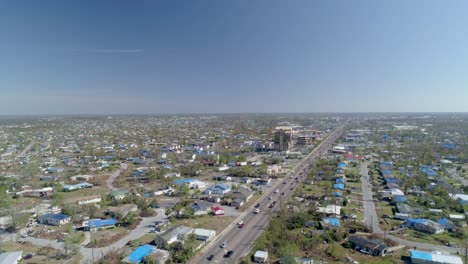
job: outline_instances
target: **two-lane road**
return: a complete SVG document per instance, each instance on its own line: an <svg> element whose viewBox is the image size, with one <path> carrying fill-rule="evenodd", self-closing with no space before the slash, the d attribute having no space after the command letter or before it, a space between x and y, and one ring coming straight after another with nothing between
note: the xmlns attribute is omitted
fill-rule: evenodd
<svg viewBox="0 0 468 264"><path fill-rule="evenodd" d="M276 213L279 208L282 201L287 201L301 183L295 181L295 177L299 176L302 172L302 180L304 180L310 168L310 164L318 157L326 152L331 147L333 142L340 136L344 129L344 124L331 133L325 140L303 159L291 173L285 179L287 184L283 184L283 180L278 181L275 185L270 188L266 194L259 199L260 208L260 213L254 214L254 204L234 222L223 231L216 240L206 245L199 254L192 259L189 263L194 264L208 263L207 259L210 255L214 255L213 263L238 263L240 259L249 253L256 239L267 226L272 215ZM235 252L228 258L224 258L223 255L231 249ZM241 220L246 224L243 228L239 228L236 223ZM267 207L275 200L277 204L271 209ZM220 245L226 241L227 245L224 249ZM276 188L279 192L275 193ZM271 196L272 200L267 199Z"/></svg>

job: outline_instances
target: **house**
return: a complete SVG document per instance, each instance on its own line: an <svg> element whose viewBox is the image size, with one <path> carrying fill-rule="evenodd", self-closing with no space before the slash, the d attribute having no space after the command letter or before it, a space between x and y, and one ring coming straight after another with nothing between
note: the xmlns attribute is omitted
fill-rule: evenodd
<svg viewBox="0 0 468 264"><path fill-rule="evenodd" d="M83 183L80 183L72 185L63 185L63 190L66 192L82 189L88 188L92 188L93 186L94 185L86 182L81 182Z"/></svg>
<svg viewBox="0 0 468 264"><path fill-rule="evenodd" d="M122 189L120 190L112 190L110 194L111 198L112 198L116 200L121 200L128 196L129 195L129 191L127 190Z"/></svg>
<svg viewBox="0 0 468 264"><path fill-rule="evenodd" d="M86 220L82 222L82 226L78 229L80 229L84 231L90 231L102 229L107 229L115 227L116 223L117 225L117 220L113 218L109 219L96 219Z"/></svg>
<svg viewBox="0 0 468 264"><path fill-rule="evenodd" d="M185 185L189 188L194 189L201 189L207 187L207 183L200 181L196 179L186 178L182 178L184 179L179 179L174 181L174 185L175 184L179 186Z"/></svg>
<svg viewBox="0 0 468 264"><path fill-rule="evenodd" d="M161 187L156 190L155 190L154 194L155 196L166 195L172 195L170 194L174 193L174 189L170 187L166 186L163 186Z"/></svg>
<svg viewBox="0 0 468 264"><path fill-rule="evenodd" d="M17 196L22 197L47 197L52 195L54 190L52 187L44 187L46 188L36 189L28 189L17 192L16 193Z"/></svg>
<svg viewBox="0 0 468 264"><path fill-rule="evenodd" d="M129 213L137 211L138 207L137 205L133 204L126 204L124 205L123 205L115 207L109 207L105 212L106 215L109 215L113 217L117 217L125 218Z"/></svg>
<svg viewBox="0 0 468 264"><path fill-rule="evenodd" d="M22 258L23 252L24 251L14 251L10 252L5 252L0 254L0 263L11 264L15 264L19 263Z"/></svg>
<svg viewBox="0 0 468 264"><path fill-rule="evenodd" d="M252 182L252 179L247 177L242 177L244 178L240 178L239 181L238 179L239 183L243 183L248 184Z"/></svg>
<svg viewBox="0 0 468 264"><path fill-rule="evenodd" d="M221 216L224 215L225 212L223 208L221 207L216 207L212 208L212 211L213 215L217 216Z"/></svg>
<svg viewBox="0 0 468 264"><path fill-rule="evenodd" d="M71 219L71 217L67 215L63 214L57 214L49 213L43 215L38 218L38 222L42 224L52 225L55 226L60 226L69 223Z"/></svg>
<svg viewBox="0 0 468 264"><path fill-rule="evenodd" d="M254 262L257 263L266 263L268 260L268 252L264 251L256 251L254 255Z"/></svg>
<svg viewBox="0 0 468 264"><path fill-rule="evenodd" d="M231 196L234 203L231 203L232 206L242 206L243 203L248 202L253 196L253 192L249 189L245 187L241 187L236 190L232 192Z"/></svg>
<svg viewBox="0 0 468 264"><path fill-rule="evenodd" d="M357 251L374 256L385 256L388 252L388 248L381 240L377 239L370 239L365 237L357 236L351 236L349 239L354 249Z"/></svg>
<svg viewBox="0 0 468 264"><path fill-rule="evenodd" d="M167 198L163 199L158 199L157 202L157 206L155 207L162 208L172 208L177 204L181 203L182 202L181 199L177 198Z"/></svg>
<svg viewBox="0 0 468 264"><path fill-rule="evenodd" d="M195 238L198 240L206 241L210 240L216 235L216 231L215 230L201 229L195 229L194 232Z"/></svg>
<svg viewBox="0 0 468 264"><path fill-rule="evenodd" d="M271 184L271 179L269 178L265 179L260 179L256 180L256 184L261 185L267 185Z"/></svg>
<svg viewBox="0 0 468 264"><path fill-rule="evenodd" d="M445 218L440 218L442 219L438 219L437 222L438 224L442 225L445 229L446 230L453 232L454 232L456 228L453 222Z"/></svg>
<svg viewBox="0 0 468 264"><path fill-rule="evenodd" d="M318 207L316 211L316 212L328 215L332 215L339 216L341 212L341 206L335 205L328 205L325 207Z"/></svg>
<svg viewBox="0 0 468 264"><path fill-rule="evenodd" d="M93 196L82 197L78 197L76 202L80 205L87 204L96 203L100 203L102 200L101 195L91 195Z"/></svg>
<svg viewBox="0 0 468 264"><path fill-rule="evenodd" d="M130 253L123 261L125 263L141 263L145 258L145 257L153 255L155 257L150 259L155 259L155 263L157 264L161 264L166 263L169 257L169 252L165 250L160 249L150 245L145 244L147 245L144 245L140 246Z"/></svg>
<svg viewBox="0 0 468 264"><path fill-rule="evenodd" d="M459 203L463 205L468 205L468 195L466 194L449 194L450 197L455 200L458 200Z"/></svg>
<svg viewBox="0 0 468 264"><path fill-rule="evenodd" d="M163 234L155 238L155 245L161 245L161 243L165 243L169 245L170 244L177 241L183 243L184 241L188 236L188 235L192 234L194 230L190 227L185 226L181 225L178 225L168 230Z"/></svg>
<svg viewBox="0 0 468 264"><path fill-rule="evenodd" d="M345 189L345 185L340 183L336 184L334 184L333 187L334 189L343 190Z"/></svg>
<svg viewBox="0 0 468 264"><path fill-rule="evenodd" d="M73 181L89 181L94 179L94 176L90 175L75 175L77 176L72 176L70 179Z"/></svg>
<svg viewBox="0 0 468 264"><path fill-rule="evenodd" d="M442 254L439 252L429 252L414 250L410 250L410 255L411 263L414 264L463 264L463 263L462 259L458 256Z"/></svg>
<svg viewBox="0 0 468 264"><path fill-rule="evenodd" d="M341 226L340 222L338 218L322 218L322 222L321 220L320 223L322 227L322 229L328 229L332 228L341 227Z"/></svg>
<svg viewBox="0 0 468 264"><path fill-rule="evenodd" d="M208 187L203 193L203 194L208 195L216 194L221 195L223 195L231 191L231 187L225 184L221 183L222 184L217 184L213 186Z"/></svg>
<svg viewBox="0 0 468 264"><path fill-rule="evenodd" d="M199 215L203 215L207 214L211 211L212 205L213 204L205 201L197 201L192 205L192 209L194 213L195 216Z"/></svg>
<svg viewBox="0 0 468 264"><path fill-rule="evenodd" d="M413 229L417 231L433 234L439 234L444 232L445 230L443 226L431 220L427 219L415 219L409 218L411 219L407 219L403 225L404 226Z"/></svg>

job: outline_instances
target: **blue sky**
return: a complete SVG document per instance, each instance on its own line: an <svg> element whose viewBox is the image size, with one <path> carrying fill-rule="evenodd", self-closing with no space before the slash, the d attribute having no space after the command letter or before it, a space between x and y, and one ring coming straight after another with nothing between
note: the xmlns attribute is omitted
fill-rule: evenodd
<svg viewBox="0 0 468 264"><path fill-rule="evenodd" d="M135 113L212 113L257 112L467 112L468 106L468 1L431 1L427 0L361 1L314 1L306 0L284 1L269 0L157 1L62 1L19 1L0 2L0 114L112 114Z"/></svg>

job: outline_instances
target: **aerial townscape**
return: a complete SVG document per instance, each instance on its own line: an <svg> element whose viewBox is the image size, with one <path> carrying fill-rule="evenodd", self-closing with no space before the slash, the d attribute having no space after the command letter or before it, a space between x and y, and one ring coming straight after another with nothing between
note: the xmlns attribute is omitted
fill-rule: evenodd
<svg viewBox="0 0 468 264"><path fill-rule="evenodd" d="M468 114L283 114L245 115L185 115L73 117L47 116L36 118L1 118L0 123L1 237L2 263L22 259L22 263L335 263L463 263L468 256L468 228L466 224L468 192Z"/></svg>
<svg viewBox="0 0 468 264"><path fill-rule="evenodd" d="M468 264L468 0L196 0L46 0L4 0L0 2L0 264L418 264Z"/></svg>

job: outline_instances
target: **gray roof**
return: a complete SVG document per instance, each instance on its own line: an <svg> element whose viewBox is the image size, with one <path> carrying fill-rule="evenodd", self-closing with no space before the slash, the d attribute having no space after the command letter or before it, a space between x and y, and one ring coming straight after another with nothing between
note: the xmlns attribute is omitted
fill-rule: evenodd
<svg viewBox="0 0 468 264"><path fill-rule="evenodd" d="M22 257L23 251L14 251L12 252L7 252L0 254L0 263L10 264L13 263L17 263Z"/></svg>

